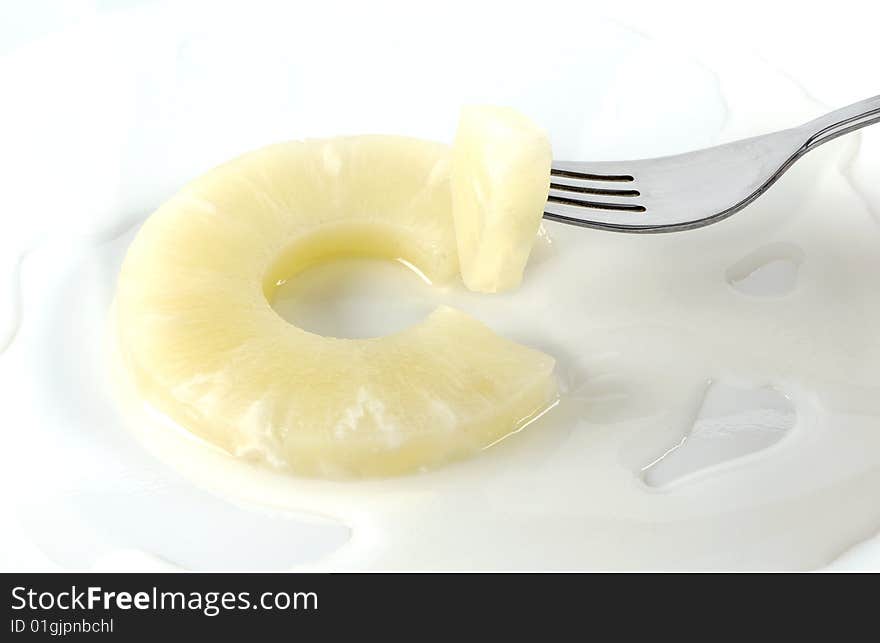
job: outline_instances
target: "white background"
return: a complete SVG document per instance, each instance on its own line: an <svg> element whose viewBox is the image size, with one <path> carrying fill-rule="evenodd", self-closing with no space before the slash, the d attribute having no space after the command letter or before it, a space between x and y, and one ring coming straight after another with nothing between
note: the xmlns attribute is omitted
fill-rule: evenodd
<svg viewBox="0 0 880 643"><path fill-rule="evenodd" d="M653 36L676 42L682 49L699 52L720 47L758 53L769 63L790 73L821 100L831 103L850 102L877 92L878 76L877 32L880 4L871 0L839 0L827 2L740 0L736 2L695 2L687 0L607 2L584 0L569 2L546 0L532 3L535 12L558 14L559 21L583 23L585 39L590 37L591 24L596 15L611 18ZM27 43L99 14L150 4L156 0L3 0L0 4L0 56ZM435 3L376 0L369 3L369 16L376 21L398 25L404 30L410 20L424 19L453 34L459 25L467 22L474 5L497 5L498 23L485 25L487 48L491 47L493 32L504 27L506 2L454 1ZM175 5L202 7L207 21L223 2L188 2L181 0ZM307 14L314 3L293 1L285 4ZM345 21L345 5L358 6L366 3L340 2L339 20ZM290 24L291 39L298 37L296 24Z"/></svg>
<svg viewBox="0 0 880 643"><path fill-rule="evenodd" d="M573 2L534 2L533 12L556 16L561 23L583 25L583 38L589 38L599 15L661 40L679 50L710 62L714 56L735 51L757 55L769 65L793 78L817 100L830 106L839 106L880 93L880 72L878 68L877 33L880 23L880 3L868 0L841 0L831 3L785 2L742 0L737 2L629 1L616 3L581 1ZM155 0L0 0L0 65L14 70L16 57L34 43L112 12L126 11L150 4ZM0 281L12 279L16 252L36 242L30 213L38 211L41 203L63 208L64 196L58 189L52 159L24 158L0 139L0 176L13 183L27 182L28 202L0 203ZM491 51L493 38L505 30L507 2L489 3L474 2L399 3L375 1L366 3L320 2L322 6L333 4L341 27L368 31L374 23L397 25L404 32L412 21L429 21L437 31L450 33L450 47L457 29L472 22L476 5L494 5L493 19L476 26L485 33L486 50ZM0 86L0 131L13 135L18 126L41 122L50 133L55 117L65 114L64 101L25 105ZM663 97L663 79L635 77L628 81L645 86L640 98L649 104ZM209 21L221 2L174 2L181 12L200 15ZM301 38L296 18L297 11L308 13L315 2L287 2L290 39ZM89 150L87 138L83 138L82 163L100 164L103 158ZM358 51L346 51L344 41L330 41L336 55L357 60ZM880 146L880 131L866 131L865 146ZM754 110L766 108L760 92L755 91ZM70 87L71 92L88 94L89 87ZM0 310L0 336L8 320ZM38 87L42 79L36 74L31 83ZM565 82L580 83L590 80L573 78ZM64 223L75 229L76 218Z"/></svg>

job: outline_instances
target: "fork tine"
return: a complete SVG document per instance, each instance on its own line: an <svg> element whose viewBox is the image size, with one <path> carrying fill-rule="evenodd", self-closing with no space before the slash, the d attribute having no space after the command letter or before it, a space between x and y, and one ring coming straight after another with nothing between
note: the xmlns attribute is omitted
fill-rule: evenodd
<svg viewBox="0 0 880 643"><path fill-rule="evenodd" d="M553 161L551 168L551 179L545 214L558 214L565 218L587 216L589 211L599 210L632 213L641 213L646 211L645 207L635 199L641 195L635 176L618 163L595 163L565 162Z"/></svg>
<svg viewBox="0 0 880 643"><path fill-rule="evenodd" d="M583 166L587 164L578 163L554 162L551 168L551 176L597 181L620 182L630 182L634 181L634 177L630 174L622 173L606 172L606 167L601 167L601 171L593 172ZM602 164L604 166L608 164Z"/></svg>
<svg viewBox="0 0 880 643"><path fill-rule="evenodd" d="M551 173L551 179L547 205L554 204L584 208L633 212L645 212L646 208L634 199L641 195L633 176L621 174L600 174L566 170L562 175L560 169L553 169ZM612 187L606 181L623 182L628 184ZM598 179L585 177L604 177Z"/></svg>
<svg viewBox="0 0 880 643"><path fill-rule="evenodd" d="M577 226L597 229L627 232L651 232L653 227L645 218L649 212L612 210L602 207L593 208L580 206L574 206L562 203L556 203L548 201L545 206L543 217L544 219Z"/></svg>
<svg viewBox="0 0 880 643"><path fill-rule="evenodd" d="M625 189L604 187L606 184L581 181L575 181L571 179L555 177L551 180L550 189L561 192L568 192L574 199L576 194L583 194L626 197L635 197L640 196L640 191L636 189ZM565 196L563 193L559 196Z"/></svg>
<svg viewBox="0 0 880 643"><path fill-rule="evenodd" d="M613 210L639 213L647 211L645 207L631 201L627 202L620 200L611 200L615 197L604 197L600 200L591 200L580 198L572 198L565 196L559 196L558 191L552 190L547 200L548 204L557 204L586 209Z"/></svg>

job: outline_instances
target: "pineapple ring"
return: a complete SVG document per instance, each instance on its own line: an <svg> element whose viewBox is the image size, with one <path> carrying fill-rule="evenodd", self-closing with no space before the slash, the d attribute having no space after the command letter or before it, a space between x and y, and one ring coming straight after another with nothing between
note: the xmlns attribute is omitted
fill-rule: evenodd
<svg viewBox="0 0 880 643"><path fill-rule="evenodd" d="M552 357L502 338L466 314L447 307L438 308L420 323L390 336L366 339L343 339L312 334L284 321L269 304L277 284L315 263L341 256L404 258L433 280L447 280L457 274L458 266L450 200L448 147L440 144L399 137L366 136L279 144L253 152L211 171L184 188L147 220L128 251L119 279L116 306L120 352L140 395L151 405L192 432L231 453L285 467L297 473L330 477L390 475L422 469L473 453L516 431L555 400Z"/></svg>

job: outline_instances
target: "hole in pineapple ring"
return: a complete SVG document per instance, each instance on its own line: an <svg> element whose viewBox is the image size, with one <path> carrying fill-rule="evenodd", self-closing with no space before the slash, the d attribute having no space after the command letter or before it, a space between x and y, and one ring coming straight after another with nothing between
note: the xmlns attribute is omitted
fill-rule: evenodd
<svg viewBox="0 0 880 643"><path fill-rule="evenodd" d="M392 261L364 258L343 258L314 266L278 285L271 306L282 318L301 329L325 336L358 339L383 336L400 331L421 321L437 306L430 298L431 286L419 278L416 273L402 261Z"/></svg>
<svg viewBox="0 0 880 643"><path fill-rule="evenodd" d="M309 332L329 337L358 339L373 338L395 333L420 322L438 306L437 291L431 286L431 280L412 262L400 256L403 247L409 245L390 231L359 226L355 228L345 227L323 230L298 242L284 253L268 272L263 288L270 305L281 318L295 326Z"/></svg>

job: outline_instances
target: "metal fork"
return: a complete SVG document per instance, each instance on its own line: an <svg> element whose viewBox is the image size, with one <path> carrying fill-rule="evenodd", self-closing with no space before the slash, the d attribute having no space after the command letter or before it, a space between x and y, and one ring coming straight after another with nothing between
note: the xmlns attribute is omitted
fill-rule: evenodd
<svg viewBox="0 0 880 643"><path fill-rule="evenodd" d="M763 194L802 156L830 140L880 121L880 95L835 111L798 127L675 156L620 162L552 162L551 185L543 218L579 226L619 232L640 233L673 232L698 228L723 220L741 210Z"/></svg>

